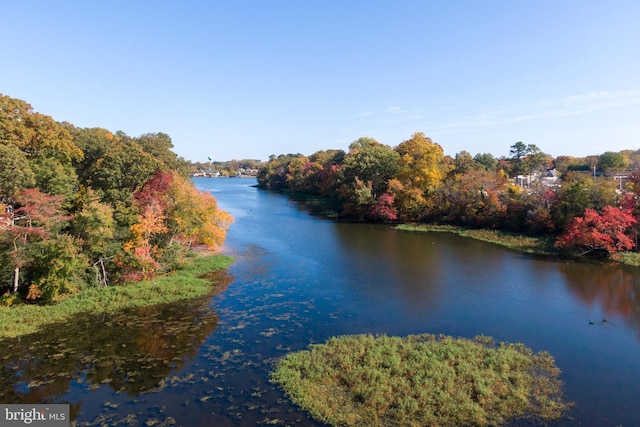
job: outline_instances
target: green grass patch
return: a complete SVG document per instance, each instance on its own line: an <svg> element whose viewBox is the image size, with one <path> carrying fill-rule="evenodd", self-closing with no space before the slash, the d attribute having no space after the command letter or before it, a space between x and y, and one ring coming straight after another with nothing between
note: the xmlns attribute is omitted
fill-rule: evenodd
<svg viewBox="0 0 640 427"><path fill-rule="evenodd" d="M111 286L101 289L92 288L69 296L54 304L45 306L24 304L11 307L0 306L0 337L16 337L34 332L45 325L64 320L77 313L94 313L113 312L128 308L148 306L194 298L208 294L218 282L225 281L223 277L206 277L210 272L225 270L234 261L231 257L216 254L199 256L188 260L184 268L171 274L146 281L134 282L118 286Z"/></svg>
<svg viewBox="0 0 640 427"><path fill-rule="evenodd" d="M615 260L627 265L638 267L640 267L640 253L634 252L622 252L615 255Z"/></svg>
<svg viewBox="0 0 640 427"><path fill-rule="evenodd" d="M562 383L558 378L560 373L552 356L546 352L534 353L522 344L496 343L489 337L477 337L473 340L425 334L397 337L362 335L335 337L320 345L312 345L309 350L289 354L279 361L271 379L282 386L294 403L311 413L316 419L333 425L346 426L477 426L502 425L510 420L527 418L542 421L561 419L573 404L563 402Z"/></svg>
<svg viewBox="0 0 640 427"><path fill-rule="evenodd" d="M450 232L461 236L496 244L524 253L548 255L558 253L554 246L554 239L541 237L533 237L496 230L484 229L472 229L454 226L444 225L416 224L401 224L395 227L397 230L431 232Z"/></svg>

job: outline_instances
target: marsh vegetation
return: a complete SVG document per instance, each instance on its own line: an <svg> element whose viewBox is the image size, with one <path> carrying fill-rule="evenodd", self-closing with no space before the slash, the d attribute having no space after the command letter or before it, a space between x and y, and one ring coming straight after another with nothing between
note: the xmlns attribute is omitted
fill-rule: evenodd
<svg viewBox="0 0 640 427"><path fill-rule="evenodd" d="M333 337L324 344L312 345L310 349L290 354L280 360L271 378L284 388L293 401L321 421L340 426L427 426L501 425L513 419L530 418L549 421L561 418L572 405L563 401L558 369L552 356L545 352L536 353L521 344L495 343L491 338L479 336L472 340L424 334L399 337L361 335Z"/></svg>

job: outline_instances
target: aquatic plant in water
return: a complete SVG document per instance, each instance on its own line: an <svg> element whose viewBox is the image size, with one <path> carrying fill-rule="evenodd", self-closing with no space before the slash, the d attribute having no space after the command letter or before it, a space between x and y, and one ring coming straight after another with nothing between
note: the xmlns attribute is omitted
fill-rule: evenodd
<svg viewBox="0 0 640 427"><path fill-rule="evenodd" d="M315 418L333 425L355 426L428 425L454 426L468 425L501 425L512 419L528 418L548 421L561 418L573 404L563 402L562 383L558 378L560 372L552 356L546 352L535 353L521 344L497 343L491 338L482 336L471 339L424 334L399 337L360 335L333 337L324 344L313 345L307 350L288 354L279 361L271 379L281 385L295 403L312 414Z"/></svg>

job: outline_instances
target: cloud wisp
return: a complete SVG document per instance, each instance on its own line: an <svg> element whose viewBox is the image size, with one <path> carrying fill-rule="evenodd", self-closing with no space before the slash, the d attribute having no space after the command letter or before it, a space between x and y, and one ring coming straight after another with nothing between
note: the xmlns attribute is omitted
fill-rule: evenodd
<svg viewBox="0 0 640 427"><path fill-rule="evenodd" d="M563 98L540 100L525 104L497 108L480 112L463 120L450 122L437 126L438 130L443 133L454 132L464 132L483 127L509 124L543 119L550 120L598 112L604 110L640 104L640 90L631 90L629 91L607 92L592 92L584 94L570 96Z"/></svg>

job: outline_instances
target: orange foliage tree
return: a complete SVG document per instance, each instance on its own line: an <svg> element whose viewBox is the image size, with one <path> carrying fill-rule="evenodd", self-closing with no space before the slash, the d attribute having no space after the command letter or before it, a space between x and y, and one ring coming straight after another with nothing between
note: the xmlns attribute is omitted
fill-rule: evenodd
<svg viewBox="0 0 640 427"><path fill-rule="evenodd" d="M229 213L218 208L217 200L209 192L202 192L195 188L190 181L173 172L173 178L168 190L168 202L167 211L169 218L169 229L172 238L180 241L189 246L194 245L203 245L212 250L219 249L225 241L227 229L234 219Z"/></svg>
<svg viewBox="0 0 640 427"><path fill-rule="evenodd" d="M135 223L130 228L130 238L123 246L125 257L119 262L127 266L123 278L127 280L150 277L164 268L161 261L167 251L173 254L180 248L202 245L212 250L218 249L224 242L229 224L233 221L231 215L219 209L215 198L211 194L198 191L192 183L174 171L166 172L160 171L153 175L135 195L135 199L140 212Z"/></svg>

